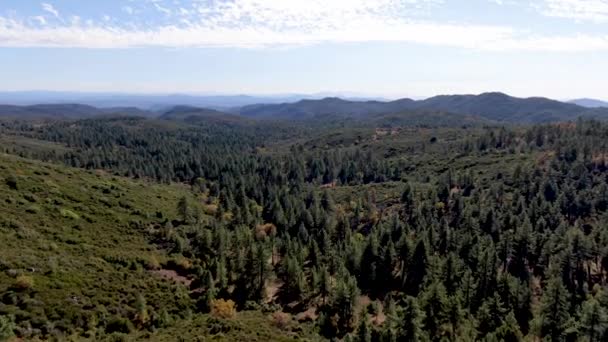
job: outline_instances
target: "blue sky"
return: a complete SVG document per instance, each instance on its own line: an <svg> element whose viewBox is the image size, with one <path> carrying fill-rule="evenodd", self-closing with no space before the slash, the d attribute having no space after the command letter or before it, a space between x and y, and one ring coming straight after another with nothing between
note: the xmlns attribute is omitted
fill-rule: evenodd
<svg viewBox="0 0 608 342"><path fill-rule="evenodd" d="M608 0L228 0L114 0L94 1L72 0L0 0L0 90L48 90L113 91L147 93L235 93L268 94L332 92L391 97L421 97L450 93L478 93L486 91L502 91L519 96L546 96L563 99L582 97L608 98Z"/></svg>

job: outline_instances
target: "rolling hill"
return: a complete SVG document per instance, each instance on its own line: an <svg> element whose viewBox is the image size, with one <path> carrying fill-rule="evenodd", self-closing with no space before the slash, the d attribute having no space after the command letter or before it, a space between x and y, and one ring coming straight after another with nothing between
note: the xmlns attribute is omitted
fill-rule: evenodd
<svg viewBox="0 0 608 342"><path fill-rule="evenodd" d="M425 110L449 112L451 113L478 116L488 120L509 123L520 123L525 124L573 120L580 116L590 118L608 118L608 109L590 109L574 104L539 97L529 98L517 98L501 93L485 93L478 95L442 95L423 100L402 99L388 102L372 101L359 102L343 100L336 98L328 98L320 100L304 100L294 103L255 105L242 107L239 111L240 115L257 118L294 119L303 119L332 114L339 114L354 117L360 117L368 115L386 114L402 112L410 110Z"/></svg>
<svg viewBox="0 0 608 342"><path fill-rule="evenodd" d="M595 99L585 98L581 98L583 99L577 99L569 101L569 103L572 103L581 106L589 108L595 108L604 107L608 108L608 102Z"/></svg>
<svg viewBox="0 0 608 342"><path fill-rule="evenodd" d="M178 121L193 124L204 122L220 123L225 124L242 124L250 122L250 119L237 115L223 112L212 109L187 106L176 106L160 115L159 119L164 120Z"/></svg>
<svg viewBox="0 0 608 342"><path fill-rule="evenodd" d="M0 105L0 117L31 118L51 118L76 119L89 118L99 116L110 116L114 115L129 116L141 116L148 117L155 116L155 113L146 111L133 107L124 107L104 108L102 109L91 106L80 104L39 104L35 105L24 106L4 105Z"/></svg>
<svg viewBox="0 0 608 342"><path fill-rule="evenodd" d="M472 121L498 122L517 124L529 124L576 120L578 117L602 119L608 118L608 108L600 107L600 101L582 100L577 103L567 103L541 97L521 98L513 97L502 93L494 92L477 95L441 95L422 100L402 99L384 102L375 100L365 101L350 100L333 97L318 100L306 99L295 102L258 104L248 105L232 109L230 113L214 109L183 105L175 106L162 113L140 109L135 107L123 107L101 108L80 104L43 104L24 106L0 105L0 117L81 119L102 116L137 116L192 123L210 122L226 124L247 123L254 119L293 120L307 120L311 119L338 120L346 119L359 120L376 120L378 115L399 114L400 120L409 119L419 121L434 121L433 117L425 118L420 114L435 115L441 113L441 122L455 121L457 125L465 115L468 123ZM453 118L449 115L460 115Z"/></svg>
<svg viewBox="0 0 608 342"><path fill-rule="evenodd" d="M399 112L409 109L415 108L415 101L410 99L404 99L390 102L372 101L351 101L333 97L319 100L302 100L294 103L272 104L260 104L241 107L238 111L241 115L256 118L302 119L328 115L337 114L354 117L362 117L368 115Z"/></svg>
<svg viewBox="0 0 608 342"><path fill-rule="evenodd" d="M518 123L538 123L571 120L575 119L579 116L594 116L594 113L588 113L588 109L579 106L545 98L538 97L528 98L517 98L501 93L485 93L480 95L460 95L438 96L421 101L416 102L416 108L423 108L450 111L455 113L477 115L487 119L501 122ZM608 110L603 115L608 116Z"/></svg>

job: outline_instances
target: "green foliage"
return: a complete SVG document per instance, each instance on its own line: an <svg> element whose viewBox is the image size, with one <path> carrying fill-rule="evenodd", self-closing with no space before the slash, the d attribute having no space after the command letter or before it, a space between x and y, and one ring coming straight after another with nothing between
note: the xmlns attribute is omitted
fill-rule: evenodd
<svg viewBox="0 0 608 342"><path fill-rule="evenodd" d="M568 327L569 319L570 317L568 303L568 293L560 278L554 278L549 281L542 297L541 308L541 337L548 337L553 341L559 341L565 338L565 332Z"/></svg>
<svg viewBox="0 0 608 342"><path fill-rule="evenodd" d="M0 156L0 178L18 174L18 186L1 192L2 214L0 229L3 244L0 280L0 315L14 315L15 332L19 338L60 339L65 336L159 340L181 335L185 339L279 340L295 338L407 341L437 341L606 340L608 211L607 125L593 122L526 127L419 128L398 126L365 127L338 120L333 124L257 122L230 124L196 119L196 125L130 118L67 121L50 121L43 131L30 122L6 122L0 128L2 139L10 136L5 152L64 163L75 168L67 168L4 155ZM35 278L33 286L15 287L17 276ZM114 176L77 168L110 170ZM310 333L314 324L320 335Z"/></svg>
<svg viewBox="0 0 608 342"><path fill-rule="evenodd" d="M13 175L9 175L9 176L5 178L5 184L12 190L18 190L18 182L17 177L16 177Z"/></svg>
<svg viewBox="0 0 608 342"><path fill-rule="evenodd" d="M4 341L8 340L14 336L14 330L16 329L16 325L14 323L14 318L9 316L1 315L0 316L0 341Z"/></svg>
<svg viewBox="0 0 608 342"><path fill-rule="evenodd" d="M599 341L605 339L608 326L608 314L605 307L603 307L599 301L592 296L583 303L581 310L581 320L583 331L583 336L590 342Z"/></svg>

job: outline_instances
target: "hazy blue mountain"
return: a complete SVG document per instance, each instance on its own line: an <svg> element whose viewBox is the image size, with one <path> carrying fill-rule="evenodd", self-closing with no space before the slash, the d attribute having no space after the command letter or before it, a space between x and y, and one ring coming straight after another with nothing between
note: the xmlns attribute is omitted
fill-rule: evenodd
<svg viewBox="0 0 608 342"><path fill-rule="evenodd" d="M487 119L501 122L524 123L534 123L551 122L575 119L579 116L595 116L591 113L587 113L588 109L583 107L550 99L540 97L524 98L518 98L495 92L476 95L458 95L438 96L416 102L416 107L448 111L456 113L477 115ZM608 119L608 111L605 114Z"/></svg>
<svg viewBox="0 0 608 342"><path fill-rule="evenodd" d="M603 101L595 99L583 98L581 99L577 99L569 101L571 103L588 108L597 108L604 107L608 108L608 102Z"/></svg>
<svg viewBox="0 0 608 342"><path fill-rule="evenodd" d="M334 97L318 100L303 100L293 103L271 104L259 104L241 107L238 112L242 115L250 117L261 118L300 119L306 119L311 117L335 114L358 117L374 114L390 113L399 112L409 109L415 108L415 101L410 99L403 99L395 101L386 102L376 101L357 101L347 100Z"/></svg>
<svg viewBox="0 0 608 342"><path fill-rule="evenodd" d="M97 108L92 106L79 104L39 104L35 105L24 106L6 105L0 105L0 117L31 118L60 118L71 119L88 118L98 116L110 116L114 115L129 116L145 116L149 117L158 115L155 113L149 112L136 108L131 107L111 108Z"/></svg>
<svg viewBox="0 0 608 342"><path fill-rule="evenodd" d="M590 109L577 105L540 97L526 98L517 98L501 93L494 92L477 95L442 95L422 100L402 99L388 102L372 101L361 102L344 100L337 98L327 98L319 100L304 100L293 103L252 105L242 107L238 112L244 116L259 118L304 119L323 115L338 114L356 117L368 115L396 113L411 110L430 110L481 117L492 121L514 123L537 123L573 120L581 116L591 118L608 118L608 109Z"/></svg>
<svg viewBox="0 0 608 342"><path fill-rule="evenodd" d="M38 104L24 106L0 105L0 116L83 118L102 115L121 115L155 117L161 116L165 119L190 122L210 121L226 123L235 123L255 119L303 120L318 118L329 118L338 120L342 118L357 119L367 119L379 115L407 113L406 118L417 117L416 121L421 121L420 113L440 115L442 120L447 121L447 115L461 115L472 121L485 120L499 122L525 124L574 120L578 117L608 119L608 108L589 108L573 103L568 103L540 97L519 98L496 92L477 95L441 95L422 100L415 100L407 98L391 101L342 99L335 96L321 99L301 99L294 97L272 98L273 101L286 100L280 103L271 103L269 99L243 95L234 96L144 95L105 95L92 100L91 94L68 93L22 92L13 94L14 101L24 101L35 98L51 99L69 95L80 96L83 102ZM10 96L6 93L0 93L0 104L3 96ZM175 102L179 105L167 105ZM155 108L147 110L140 108Z"/></svg>
<svg viewBox="0 0 608 342"><path fill-rule="evenodd" d="M90 93L68 92L36 91L21 91L17 92L0 92L0 104L15 105L30 105L42 103L59 104L79 103L100 108L117 107L136 107L147 110L163 111L168 110L175 106L190 106L217 109L224 109L233 108L260 103L269 103L273 104L298 101L304 99L319 99L326 97L327 93L321 93L308 95L302 94L290 94L261 96L239 95L199 95L177 94L137 94L115 93ZM359 100L366 100L366 98L352 94L347 97Z"/></svg>

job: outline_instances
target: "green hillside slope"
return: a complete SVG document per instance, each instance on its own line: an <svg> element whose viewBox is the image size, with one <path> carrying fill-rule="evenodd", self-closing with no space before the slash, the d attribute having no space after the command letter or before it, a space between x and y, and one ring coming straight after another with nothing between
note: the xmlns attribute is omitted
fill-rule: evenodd
<svg viewBox="0 0 608 342"><path fill-rule="evenodd" d="M181 185L162 185L109 176L101 172L91 172L32 161L0 153L0 239L2 246L0 256L0 314L20 337L30 338L112 340L117 338L150 340L176 340L178 327L185 339L209 336L234 340L289 340L290 336L271 325L267 316L260 313L239 313L236 319L227 321L197 314L187 286L188 280L173 271L188 264L188 259L169 256L149 242L151 227L176 216L176 204L181 196L190 192Z"/></svg>

